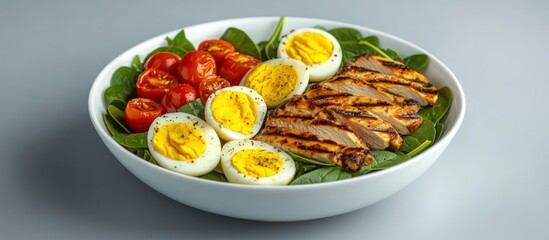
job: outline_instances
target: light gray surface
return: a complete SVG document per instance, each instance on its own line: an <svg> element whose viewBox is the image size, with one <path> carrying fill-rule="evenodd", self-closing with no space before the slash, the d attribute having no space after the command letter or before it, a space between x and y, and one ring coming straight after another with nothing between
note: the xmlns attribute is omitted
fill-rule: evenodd
<svg viewBox="0 0 549 240"><path fill-rule="evenodd" d="M0 239L242 239L337 239L360 236L376 239L548 239L549 205L549 159L547 155L549 128L546 124L549 118L546 94L549 84L546 72L549 61L549 1L460 1L440 3L436 1L350 1L242 1L238 3L203 1L190 2L176 1L157 3L149 1L91 1L87 2L55 1L41 3L30 1L0 2L0 104L0 148L2 163L0 167ZM240 17L281 15L330 19L371 27L406 39L433 53L450 67L460 80L467 98L467 114L461 130L441 158L420 178L402 191L379 203L351 213L319 220L293 223L262 223L222 217L190 208L161 195L135 178L110 154L93 129L87 113L87 95L94 78L110 60L132 46L149 38L178 28L208 21Z"/></svg>

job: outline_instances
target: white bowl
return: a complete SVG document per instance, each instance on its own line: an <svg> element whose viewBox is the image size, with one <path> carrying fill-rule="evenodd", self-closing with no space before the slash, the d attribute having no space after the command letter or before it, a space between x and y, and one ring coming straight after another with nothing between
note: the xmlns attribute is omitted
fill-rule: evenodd
<svg viewBox="0 0 549 240"><path fill-rule="evenodd" d="M341 27L350 27L360 30L365 36L377 35L383 47L390 47L398 51L404 56L419 53L429 54L430 63L425 72L435 86L448 86L453 94L453 102L445 122L446 129L440 140L425 151L403 163L388 169L349 179L326 183L305 185L279 186L252 186L218 182L179 174L152 164L131 153L115 142L108 132L103 120L107 108L102 94L109 85L112 74L119 66L129 66L135 54L143 57L149 52L165 43L165 36L174 36L179 30L160 35L137 45L118 56L102 70L91 87L89 98L89 113L93 124L101 139L117 159L131 172L146 184L165 195L191 207L218 214L243 219L267 221L294 221L315 219L337 215L359 209L379 201L399 191L416 179L433 164L446 148L458 130L463 120L465 111L465 100L463 90L454 74L434 56L415 45L394 36L378 31L355 25L326 20L286 17L283 32L300 27L310 27L321 25L328 28ZM261 17L219 21L192 26L185 28L187 38L191 40L195 46L204 39L217 38L229 27L236 27L245 31L256 42L269 38L278 21L278 17Z"/></svg>

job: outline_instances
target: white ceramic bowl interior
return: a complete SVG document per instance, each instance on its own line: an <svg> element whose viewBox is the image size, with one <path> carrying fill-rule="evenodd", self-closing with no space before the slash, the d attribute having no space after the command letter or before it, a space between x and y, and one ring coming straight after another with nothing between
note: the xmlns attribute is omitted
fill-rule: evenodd
<svg viewBox="0 0 549 240"><path fill-rule="evenodd" d="M102 95L109 85L112 74L119 66L129 66L134 56L139 55L143 58L147 53L165 44L165 36L173 37L179 30L160 35L139 44L123 53L110 62L98 75L90 90L89 99L89 112L93 125L104 143L112 153L128 170L145 183L157 191L186 205L206 211L222 215L251 220L272 221L294 221L315 219L337 215L359 209L379 201L397 192L420 176L441 155L457 132L463 120L465 111L465 100L462 88L453 73L433 55L415 45L394 36L378 31L355 25L326 20L286 17L283 32L300 27L313 27L319 25L329 28L340 27L350 27L360 30L365 36L372 35L378 36L383 47L392 47L404 56L420 53L429 54L430 64L425 72L433 84L439 87L446 86L450 88L453 94L453 102L445 122L446 129L440 140L428 149L408 161L385 170L350 179L320 184L283 186L254 186L217 182L179 174L149 163L126 150L112 139L103 121L103 116L106 112L106 105ZM262 17L226 20L185 27L186 36L197 46L199 42L206 39L217 38L229 27L236 27L245 31L256 43L269 38L278 21L278 17Z"/></svg>

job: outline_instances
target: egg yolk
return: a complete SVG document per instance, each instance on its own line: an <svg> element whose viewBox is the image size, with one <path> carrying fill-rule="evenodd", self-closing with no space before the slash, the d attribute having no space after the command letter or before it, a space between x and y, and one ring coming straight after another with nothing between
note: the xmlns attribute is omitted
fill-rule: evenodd
<svg viewBox="0 0 549 240"><path fill-rule="evenodd" d="M257 149L251 148L253 149L248 149L242 150L234 154L231 159L231 163L235 169L236 169L241 173L247 176L255 178L263 178L272 176L279 172L282 168L283 164L283 160L281 156L275 153L265 150Z"/></svg>
<svg viewBox="0 0 549 240"><path fill-rule="evenodd" d="M233 131L238 132L244 135L248 135L252 133L253 127L257 118L257 108L251 96L242 92L232 91L225 91L220 93L212 100L211 107L212 114L217 123L218 123L223 127Z"/></svg>
<svg viewBox="0 0 549 240"><path fill-rule="evenodd" d="M297 71L291 65L283 64L260 64L249 74L244 83L245 86L253 89L261 95L268 104L277 102L282 100L291 93L292 93L298 80Z"/></svg>
<svg viewBox="0 0 549 240"><path fill-rule="evenodd" d="M299 60L303 62L307 65L317 64L324 62L329 59L333 51L333 45L331 41L327 38L321 34L317 33L309 32L303 32L296 35L292 37L286 42L285 49L289 57Z"/></svg>
<svg viewBox="0 0 549 240"><path fill-rule="evenodd" d="M206 142L202 132L193 126L188 124L176 123L169 123L171 124L166 124L159 127L154 135L152 140L154 148L163 155L174 160L191 161L199 157L205 152L206 146Z"/></svg>

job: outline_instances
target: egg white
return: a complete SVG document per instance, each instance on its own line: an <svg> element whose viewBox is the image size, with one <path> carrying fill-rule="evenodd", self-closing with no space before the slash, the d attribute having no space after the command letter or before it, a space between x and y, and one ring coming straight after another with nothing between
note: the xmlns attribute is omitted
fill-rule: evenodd
<svg viewBox="0 0 549 240"><path fill-rule="evenodd" d="M296 168L295 163L291 157L285 152L267 143L249 139L245 139L243 140L235 140L227 142L222 148L221 161L221 165L224 173L228 181L234 183L257 185L286 185L290 183L296 172ZM263 178L258 178L247 176L236 169L232 164L231 159L236 153L246 149L256 149L265 150L278 155L283 159L282 169L277 173L271 176Z"/></svg>
<svg viewBox="0 0 549 240"><path fill-rule="evenodd" d="M221 145L220 140L215 131L210 125L203 120L193 115L181 112L174 112L165 114L156 118L154 122L150 126L147 137L148 147L151 155L158 164L163 167L170 170L187 175L194 176L201 176L211 171L219 164L221 152ZM153 145L153 141L152 140L158 128L165 124L169 124L170 123L181 123L191 125L196 127L197 131L201 131L206 141L206 147L204 153L192 161L184 161L171 159L157 151Z"/></svg>
<svg viewBox="0 0 549 240"><path fill-rule="evenodd" d="M267 112L267 108L266 104L261 95L254 90L246 87L240 86L233 86L224 88L217 91L210 95L207 100L205 106L205 119L207 123L209 123L221 139L228 141L236 139L247 139L251 138L257 134L260 130L264 120ZM257 115L256 120L253 126L250 134L243 134L239 132L228 129L224 127L214 118L213 113L211 107L213 99L220 93L226 91L232 91L245 93L251 97L255 103ZM227 106L225 107L229 108L232 106Z"/></svg>
<svg viewBox="0 0 549 240"><path fill-rule="evenodd" d="M256 68L262 64L275 65L286 65L290 66L296 70L297 77L297 81L292 91L281 99L280 101L268 102L266 103L268 108L273 108L291 99L294 95L301 94L305 91L309 82L310 71L309 71L307 66L302 62L298 60L290 58L276 58L261 63L252 69L247 72L244 76L240 84L240 85L245 86L245 83L249 76Z"/></svg>
<svg viewBox="0 0 549 240"><path fill-rule="evenodd" d="M286 51L285 46L287 41L292 37L298 34L306 32L310 32L317 33L324 36L332 42L333 46L333 50L331 56L325 61L321 63L308 65L307 66L309 70L309 81L314 82L319 82L327 79L333 76L337 72L340 67L342 60L342 50L340 45L336 38L329 33L325 31L319 29L313 28L300 28L291 31L286 35L281 38L280 43L277 50L277 56L280 58L290 58Z"/></svg>

